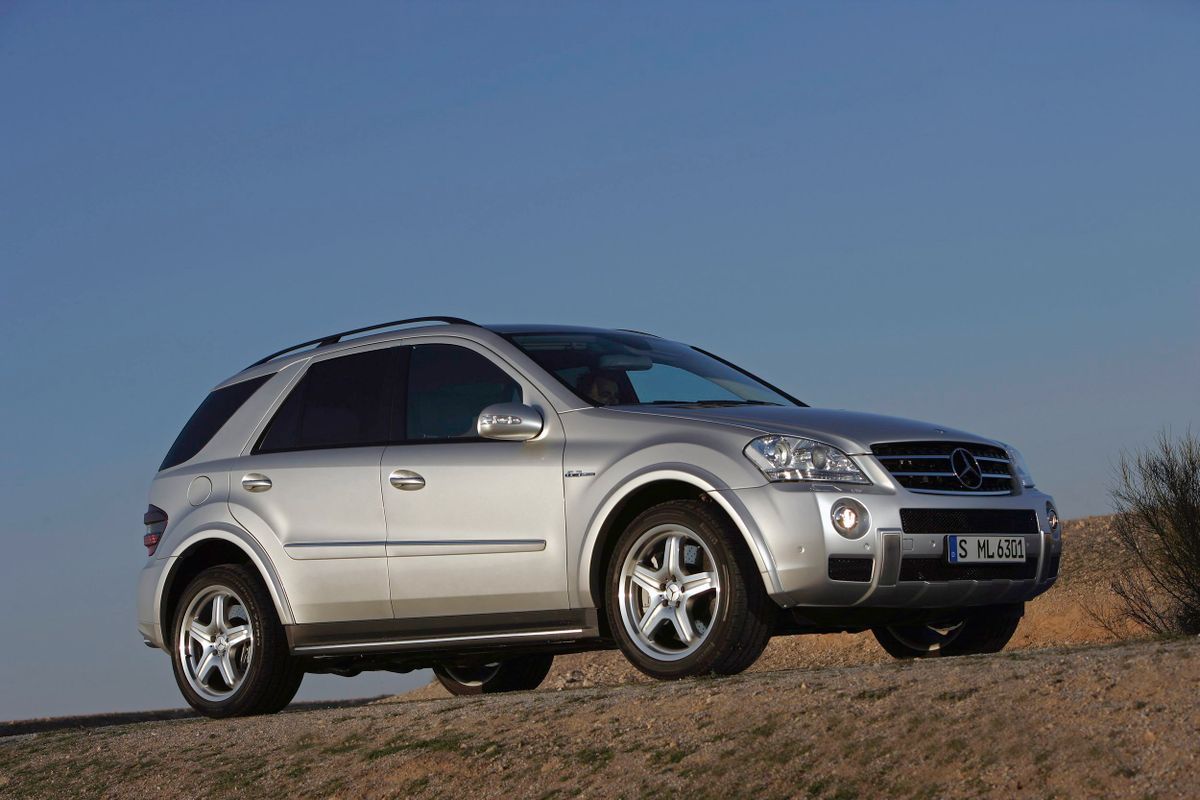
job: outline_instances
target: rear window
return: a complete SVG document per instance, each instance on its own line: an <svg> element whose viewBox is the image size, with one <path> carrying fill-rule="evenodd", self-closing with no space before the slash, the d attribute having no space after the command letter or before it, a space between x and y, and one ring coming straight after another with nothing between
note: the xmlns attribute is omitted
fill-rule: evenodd
<svg viewBox="0 0 1200 800"><path fill-rule="evenodd" d="M187 461L200 452L248 398L272 376L266 375L221 388L210 393L191 416L172 445L160 467L164 470Z"/></svg>
<svg viewBox="0 0 1200 800"><path fill-rule="evenodd" d="M389 438L392 402L399 366L397 347L332 358L312 364L297 386L290 393L272 420L255 451L262 453L386 444Z"/></svg>

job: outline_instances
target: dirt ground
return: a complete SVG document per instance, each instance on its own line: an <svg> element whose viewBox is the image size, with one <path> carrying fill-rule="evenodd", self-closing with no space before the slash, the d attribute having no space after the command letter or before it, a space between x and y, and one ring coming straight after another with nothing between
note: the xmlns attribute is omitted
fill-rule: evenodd
<svg viewBox="0 0 1200 800"><path fill-rule="evenodd" d="M1116 638L1092 620L1085 606L1106 607L1108 603L1102 555L1105 549L1116 545L1109 517L1092 517L1065 522L1063 535L1065 544L1060 578L1053 589L1026 606L1026 615L1008 649L1103 642ZM775 638L750 672L758 672L784 669L846 666L891 661L869 632L858 634L833 634ZM554 667L543 688L559 689L651 681L632 667L617 651L563 656L556 659ZM409 693L412 698L450 697L449 693L435 682L429 686Z"/></svg>
<svg viewBox="0 0 1200 800"><path fill-rule="evenodd" d="M91 797L140 798L222 796L520 798L689 796L694 798L1043 797L1183 798L1200 796L1200 639L1115 641L1087 617L1080 603L1103 596L1104 572L1096 556L1110 532L1103 518L1069 523L1061 584L1031 605L1013 647L997 655L910 662L888 660L868 636L793 637L776 641L753 671L737 677L650 684L631 672L615 655L563 657L541 691L454 699L424 689L362 707L297 710L274 716L228 721L180 719L0 738L0 797Z"/></svg>

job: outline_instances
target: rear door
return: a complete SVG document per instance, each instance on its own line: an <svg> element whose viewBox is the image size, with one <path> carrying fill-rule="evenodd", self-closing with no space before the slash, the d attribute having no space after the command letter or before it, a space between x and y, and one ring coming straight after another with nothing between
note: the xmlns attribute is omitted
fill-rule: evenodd
<svg viewBox="0 0 1200 800"><path fill-rule="evenodd" d="M531 383L491 352L476 343L448 338L411 347L397 416L403 420L403 442L386 448L379 473L387 520L387 546L393 610L399 618L459 616L568 609L562 467L564 436L557 414ZM543 434L530 442L510 442L479 439L475 432L476 419L485 406L502 402L523 402L538 408L544 419ZM410 479L393 486L393 475ZM419 489L412 488L413 477L423 482Z"/></svg>
<svg viewBox="0 0 1200 800"><path fill-rule="evenodd" d="M380 461L389 438L397 383L399 347L374 347L314 360L288 393L231 477L231 506L238 521L258 536L276 536L288 557L285 564L277 564L298 623L391 618L386 555L386 528L379 482Z"/></svg>

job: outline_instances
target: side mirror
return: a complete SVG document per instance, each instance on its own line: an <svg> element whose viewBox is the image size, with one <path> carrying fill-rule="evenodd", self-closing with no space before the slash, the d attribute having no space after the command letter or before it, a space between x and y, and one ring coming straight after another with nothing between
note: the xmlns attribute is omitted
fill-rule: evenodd
<svg viewBox="0 0 1200 800"><path fill-rule="evenodd" d="M480 414L477 420L477 432L479 436L487 439L511 441L526 441L534 438L541 433L543 426L543 417L535 408L519 403L501 403L488 406Z"/></svg>

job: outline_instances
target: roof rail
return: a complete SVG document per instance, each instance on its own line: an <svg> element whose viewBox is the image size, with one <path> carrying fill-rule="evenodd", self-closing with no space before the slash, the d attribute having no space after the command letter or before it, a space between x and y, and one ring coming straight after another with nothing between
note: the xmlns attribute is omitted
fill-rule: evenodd
<svg viewBox="0 0 1200 800"><path fill-rule="evenodd" d="M285 354L308 347L319 347L339 342L345 337L366 332L408 324L423 322L442 322L450 324L456 324L469 325L479 327L474 323L465 319L449 316L425 316L383 323L340 332L316 339L307 341L281 350L271 354L251 364L249 368L263 364Z"/></svg>
<svg viewBox="0 0 1200 800"><path fill-rule="evenodd" d="M617 329L622 332L626 332L661 339L662 337L657 334L647 332L638 330L625 328Z"/></svg>

